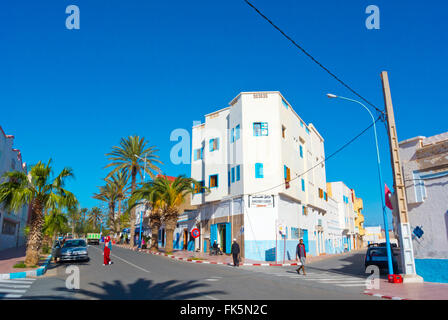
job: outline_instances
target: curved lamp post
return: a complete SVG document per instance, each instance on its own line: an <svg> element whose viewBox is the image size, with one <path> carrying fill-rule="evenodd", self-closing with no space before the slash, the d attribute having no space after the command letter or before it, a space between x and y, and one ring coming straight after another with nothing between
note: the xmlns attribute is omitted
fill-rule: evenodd
<svg viewBox="0 0 448 320"><path fill-rule="evenodd" d="M380 190L382 206L384 225L385 229L386 245L388 263L388 267L389 275L392 275L394 272L392 262L391 246L390 245L388 226L387 216L385 204L383 185L382 175L380 163L380 157L378 145L377 133L376 128L375 119L370 110L363 104L359 101L344 97L328 93L327 96L329 98L337 98L345 100L352 102L357 103L367 110L370 115L372 119L374 129L375 145L376 143L377 160L378 174L379 178Z"/></svg>

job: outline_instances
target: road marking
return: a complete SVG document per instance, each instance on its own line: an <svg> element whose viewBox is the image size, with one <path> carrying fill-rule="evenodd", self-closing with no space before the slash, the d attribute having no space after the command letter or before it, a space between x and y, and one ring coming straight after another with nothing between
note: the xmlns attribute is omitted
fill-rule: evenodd
<svg viewBox="0 0 448 320"><path fill-rule="evenodd" d="M32 284L32 282L36 279L28 280L0 280L0 284L3 283L16 283L25 284L27 283Z"/></svg>
<svg viewBox="0 0 448 320"><path fill-rule="evenodd" d="M347 287L361 286L365 286L365 283L361 284L361 283L356 284L355 283L351 284L337 284L338 286Z"/></svg>
<svg viewBox="0 0 448 320"><path fill-rule="evenodd" d="M8 294L0 294L0 298L19 298L23 296L21 295L15 294L11 294L7 293Z"/></svg>
<svg viewBox="0 0 448 320"><path fill-rule="evenodd" d="M350 280L354 280L351 278L307 278L306 276L302 278L299 279L314 281L339 281ZM358 281L362 281L360 280L355 280Z"/></svg>
<svg viewBox="0 0 448 320"><path fill-rule="evenodd" d="M151 272L134 264L123 259L113 254L109 254L113 257L117 258L122 261L136 268L148 273L152 273ZM97 249L100 251L101 251L98 247Z"/></svg>
<svg viewBox="0 0 448 320"><path fill-rule="evenodd" d="M10 289L6 289L0 288L0 293L12 293L10 292L17 293L24 293L27 291L25 290L20 290Z"/></svg>
<svg viewBox="0 0 448 320"><path fill-rule="evenodd" d="M123 259L115 255L110 254L112 255L110 256L112 256L119 259L124 262L130 265L135 267L136 268L148 273L152 273L151 272L134 264Z"/></svg>
<svg viewBox="0 0 448 320"><path fill-rule="evenodd" d="M1 284L0 282L0 289L3 288L28 288L31 286L29 285L25 285L9 284Z"/></svg>
<svg viewBox="0 0 448 320"><path fill-rule="evenodd" d="M193 291L198 294L199 294L204 297L208 298L212 300L220 300L216 298L205 294L202 294L202 293L198 291Z"/></svg>

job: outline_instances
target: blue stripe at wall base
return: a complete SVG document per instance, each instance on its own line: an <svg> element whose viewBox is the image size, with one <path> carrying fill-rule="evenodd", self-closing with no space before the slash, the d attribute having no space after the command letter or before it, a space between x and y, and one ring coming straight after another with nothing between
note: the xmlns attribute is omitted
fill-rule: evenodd
<svg viewBox="0 0 448 320"><path fill-rule="evenodd" d="M13 273L10 273L10 279L13 279L26 278L26 272L17 272Z"/></svg>
<svg viewBox="0 0 448 320"><path fill-rule="evenodd" d="M247 240L244 242L245 252L245 258L255 260L261 261L283 261L283 259L288 260L295 260L296 256L296 247L300 240L286 240L286 245L284 240L282 239L277 241L277 248L275 240ZM316 255L316 241L312 240L308 240L307 254ZM277 260L276 259L276 250L277 252Z"/></svg>
<svg viewBox="0 0 448 320"><path fill-rule="evenodd" d="M425 282L448 283L448 259L415 259L416 270L417 274L423 278Z"/></svg>

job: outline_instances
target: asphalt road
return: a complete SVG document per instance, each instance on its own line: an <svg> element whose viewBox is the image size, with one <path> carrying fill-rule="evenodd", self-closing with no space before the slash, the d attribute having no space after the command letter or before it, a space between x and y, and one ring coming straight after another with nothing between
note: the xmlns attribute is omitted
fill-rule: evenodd
<svg viewBox="0 0 448 320"><path fill-rule="evenodd" d="M108 266L102 266L103 257L101 248L97 246L89 246L90 261L85 263L65 264L58 265L53 263L49 266L46 275L35 280L23 295L21 299L144 299L183 300L192 299L219 300L223 299L232 300L304 300L309 299L366 300L379 298L364 295L366 275L357 261L362 259L360 254L328 259L308 266L307 276L299 275L295 272L296 267L236 267L231 266L188 263L161 256L152 255L113 246L111 258L114 263ZM72 265L79 267L80 289L67 289L66 280L70 275L65 272Z"/></svg>

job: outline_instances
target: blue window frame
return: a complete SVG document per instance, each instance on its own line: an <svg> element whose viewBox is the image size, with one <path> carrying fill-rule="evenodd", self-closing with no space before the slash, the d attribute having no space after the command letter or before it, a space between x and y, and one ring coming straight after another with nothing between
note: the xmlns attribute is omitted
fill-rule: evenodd
<svg viewBox="0 0 448 320"><path fill-rule="evenodd" d="M195 162L197 160L203 159L203 148L198 148L200 149L195 149L194 152L194 158Z"/></svg>
<svg viewBox="0 0 448 320"><path fill-rule="evenodd" d="M235 141L239 140L240 136L240 125L237 125L235 128Z"/></svg>
<svg viewBox="0 0 448 320"><path fill-rule="evenodd" d="M304 125L302 121L300 121L300 126L303 127Z"/></svg>
<svg viewBox="0 0 448 320"><path fill-rule="evenodd" d="M282 97L282 104L284 105L286 109L288 109L288 105L284 99Z"/></svg>
<svg viewBox="0 0 448 320"><path fill-rule="evenodd" d="M263 164L261 163L256 163L255 166L255 178L264 178L263 168Z"/></svg>
<svg viewBox="0 0 448 320"><path fill-rule="evenodd" d="M212 152L216 150L219 150L219 138L213 138L215 139L210 139L209 142L209 151Z"/></svg>
<svg viewBox="0 0 448 320"><path fill-rule="evenodd" d="M235 132L234 128L231 129L230 141L232 144L235 140Z"/></svg>
<svg viewBox="0 0 448 320"><path fill-rule="evenodd" d="M266 122L254 122L253 124L254 136L268 136L268 123Z"/></svg>
<svg viewBox="0 0 448 320"><path fill-rule="evenodd" d="M231 184L230 171L228 171L228 186L230 187Z"/></svg>
<svg viewBox="0 0 448 320"><path fill-rule="evenodd" d="M216 174L214 175L210 175L209 178L209 188L217 188L218 186L218 175Z"/></svg>
<svg viewBox="0 0 448 320"><path fill-rule="evenodd" d="M300 157L303 158L303 148L300 144L299 149Z"/></svg>
<svg viewBox="0 0 448 320"><path fill-rule="evenodd" d="M310 131L308 127L305 128L307 134L310 134Z"/></svg>
<svg viewBox="0 0 448 320"><path fill-rule="evenodd" d="M235 181L235 168L234 166L231 170L231 182L234 183Z"/></svg>
<svg viewBox="0 0 448 320"><path fill-rule="evenodd" d="M239 165L237 166L236 167L236 181L240 181L240 165Z"/></svg>
<svg viewBox="0 0 448 320"><path fill-rule="evenodd" d="M303 191L305 191L305 183L304 179L301 179L302 192Z"/></svg>
<svg viewBox="0 0 448 320"><path fill-rule="evenodd" d="M192 193L196 194L199 194L204 192L204 181L198 181L199 183L199 185L195 185L194 188L194 192Z"/></svg>

